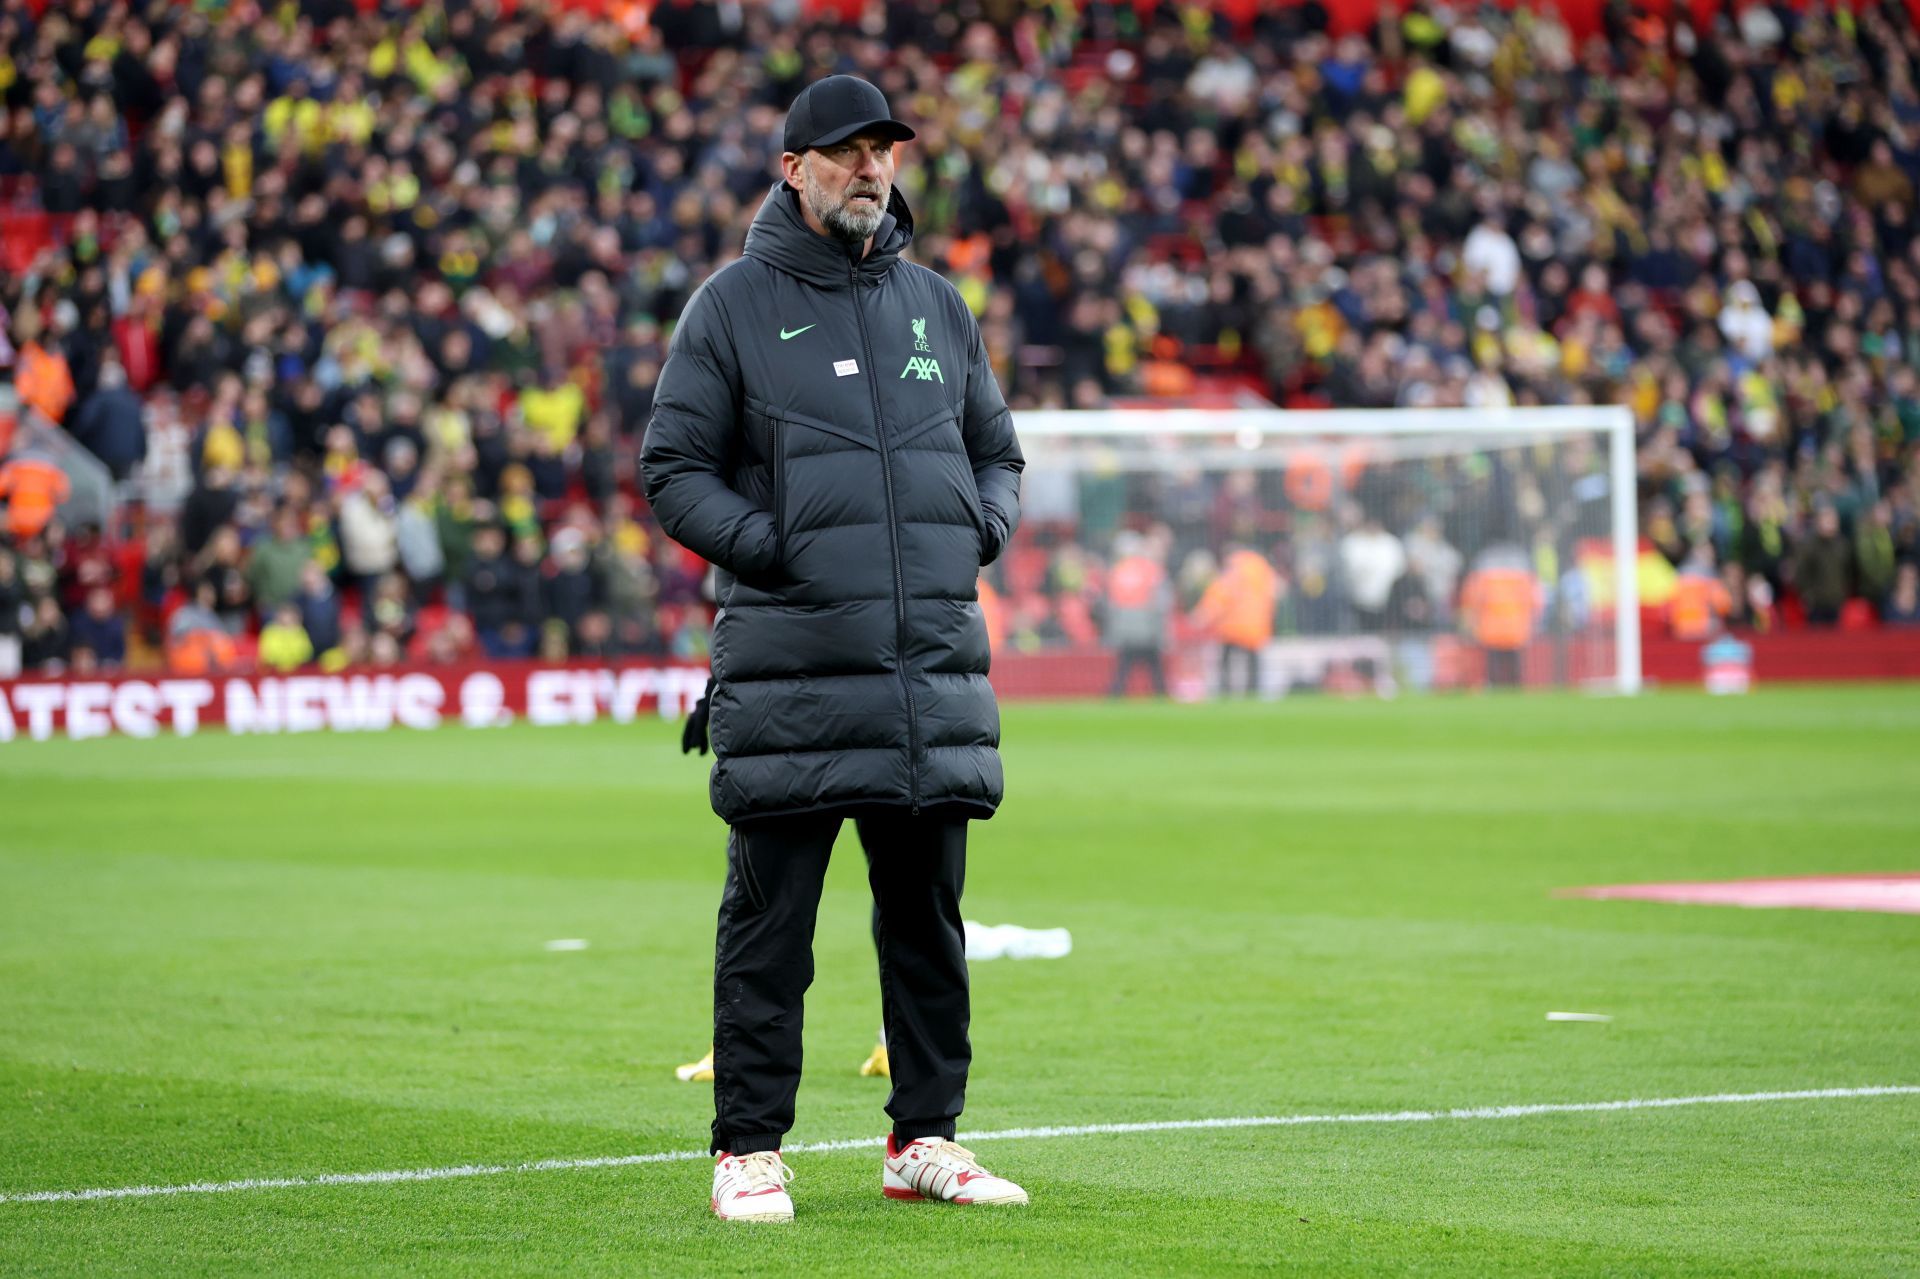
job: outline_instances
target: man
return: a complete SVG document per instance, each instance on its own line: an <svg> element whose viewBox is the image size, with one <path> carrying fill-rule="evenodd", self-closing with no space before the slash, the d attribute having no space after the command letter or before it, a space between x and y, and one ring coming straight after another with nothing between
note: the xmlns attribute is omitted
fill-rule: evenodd
<svg viewBox="0 0 1920 1279"><path fill-rule="evenodd" d="M1849 594L1853 549L1842 533L1839 514L1832 505L1821 504L1816 511L1814 532L1795 552L1793 558L1794 585L1804 607L1808 624L1814 626L1832 626L1837 624Z"/></svg>
<svg viewBox="0 0 1920 1279"><path fill-rule="evenodd" d="M1378 634L1386 628L1389 599L1395 585L1407 570L1408 562L1401 540L1386 529L1375 514L1363 513L1359 525L1342 538L1339 548L1340 565L1349 600L1355 612L1357 629L1366 634Z"/></svg>
<svg viewBox="0 0 1920 1279"><path fill-rule="evenodd" d="M116 481L125 481L147 456L147 444L143 405L137 393L128 386L125 371L117 359L109 358L101 366L95 391L80 403L71 432L78 441L105 464Z"/></svg>
<svg viewBox="0 0 1920 1279"><path fill-rule="evenodd" d="M782 171L748 232L743 257L712 277L687 304L662 371L642 458L648 501L670 536L717 567L710 799L731 830L716 952L713 1211L725 1219L790 1220L789 1170L779 1156L800 1077L803 996L812 978L811 938L829 852L844 818L856 821L880 918L880 976L892 1081L882 1190L890 1198L1024 1204L1024 1190L983 1170L953 1139L970 1062L968 982L960 907L968 820L992 815L1004 789L985 628L977 601L977 570L1002 552L1017 523L1021 452L972 315L956 291L935 273L902 260L913 218L894 186L894 143L914 136L870 83L835 75L803 89L786 118Z"/></svg>
<svg viewBox="0 0 1920 1279"><path fill-rule="evenodd" d="M1273 639L1275 614L1281 590L1280 576L1262 554L1244 545L1229 546L1225 566L1204 593L1194 613L1194 621L1220 641L1218 684L1220 696L1230 696L1234 688L1233 672L1236 665L1244 667L1246 695L1257 696L1261 694L1261 654Z"/></svg>
<svg viewBox="0 0 1920 1279"><path fill-rule="evenodd" d="M1462 587L1459 619L1467 634L1484 650L1486 683L1490 687L1514 687L1523 683L1525 651L1532 641L1535 627L1544 606L1544 593L1523 549L1511 543L1501 542L1482 550Z"/></svg>
<svg viewBox="0 0 1920 1279"><path fill-rule="evenodd" d="M1115 537L1115 561L1108 576L1108 596L1104 639L1116 655L1115 673L1108 694L1113 697L1126 696L1133 667L1144 666L1155 695L1166 697L1167 687L1162 654L1173 596L1159 557L1146 536L1126 530Z"/></svg>
<svg viewBox="0 0 1920 1279"><path fill-rule="evenodd" d="M500 524L490 522L475 528L472 555L464 587L465 597L482 650L492 659L523 658L532 655L536 632L541 620L538 581L523 563L506 555L506 531Z"/></svg>
<svg viewBox="0 0 1920 1279"><path fill-rule="evenodd" d="M69 624L70 644L75 649L84 648L94 655L98 669L116 670L124 665L126 656L126 625L118 610L112 589L105 585L97 585L87 589L83 610L73 617Z"/></svg>
<svg viewBox="0 0 1920 1279"><path fill-rule="evenodd" d="M65 472L53 462L40 457L17 454L10 460L0 459L0 500L6 504L6 528L17 546L40 536L72 493L72 485Z"/></svg>
<svg viewBox="0 0 1920 1279"><path fill-rule="evenodd" d="M17 679L24 665L22 635L25 618L24 611L27 601L25 586L19 579L15 557L6 547L0 545L0 681Z"/></svg>
<svg viewBox="0 0 1920 1279"><path fill-rule="evenodd" d="M1718 633L1734 609L1732 596L1716 567L1712 542L1704 541L1691 547L1675 581L1672 594L1665 607L1670 633L1674 639L1689 642L1704 642Z"/></svg>
<svg viewBox="0 0 1920 1279"><path fill-rule="evenodd" d="M290 504L282 504L273 515L271 536L255 543L250 551L245 572L259 614L263 621L271 619L281 606L295 600L300 593L303 573L312 556L312 548L304 530L301 512Z"/></svg>

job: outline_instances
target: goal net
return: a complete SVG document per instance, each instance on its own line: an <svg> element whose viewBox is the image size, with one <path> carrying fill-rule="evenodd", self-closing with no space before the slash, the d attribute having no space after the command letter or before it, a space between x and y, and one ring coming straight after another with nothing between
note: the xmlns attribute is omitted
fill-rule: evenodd
<svg viewBox="0 0 1920 1279"><path fill-rule="evenodd" d="M1180 699L1249 694L1268 698L1309 690L1380 693L1497 686L1638 689L1640 680L1633 433L1626 409L1572 406L1547 408L1378 410L1128 409L1021 413L1017 421L1027 460L1019 537L982 579L998 685L1015 696L1164 691Z"/></svg>

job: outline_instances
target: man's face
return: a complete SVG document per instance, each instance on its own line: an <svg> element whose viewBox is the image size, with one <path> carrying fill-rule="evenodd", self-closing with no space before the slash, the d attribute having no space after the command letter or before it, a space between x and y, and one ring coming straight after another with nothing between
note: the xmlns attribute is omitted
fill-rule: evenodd
<svg viewBox="0 0 1920 1279"><path fill-rule="evenodd" d="M894 176L894 141L885 137L862 134L834 144L785 157L786 179L801 192L810 220L832 237L848 243L861 244L876 233L886 211Z"/></svg>

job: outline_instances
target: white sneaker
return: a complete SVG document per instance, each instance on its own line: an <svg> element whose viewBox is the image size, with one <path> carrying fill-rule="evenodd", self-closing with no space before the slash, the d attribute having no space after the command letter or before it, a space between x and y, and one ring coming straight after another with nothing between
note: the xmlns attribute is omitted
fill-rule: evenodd
<svg viewBox="0 0 1920 1279"><path fill-rule="evenodd" d="M898 1149L890 1135L883 1163L883 1193L888 1199L915 1200L940 1200L957 1204L998 1205L1025 1205L1030 1201L1023 1188L982 1168L972 1153L951 1140L934 1137L917 1139Z"/></svg>
<svg viewBox="0 0 1920 1279"><path fill-rule="evenodd" d="M784 1185L795 1175L784 1163L778 1151L764 1151L741 1156L721 1155L716 1162L711 1202L712 1211L721 1219L766 1222L790 1222L794 1215L794 1204Z"/></svg>

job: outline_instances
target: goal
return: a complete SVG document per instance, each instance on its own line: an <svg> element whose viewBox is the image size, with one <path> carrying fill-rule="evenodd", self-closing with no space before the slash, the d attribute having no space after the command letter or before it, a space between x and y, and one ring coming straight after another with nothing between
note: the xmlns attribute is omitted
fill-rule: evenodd
<svg viewBox="0 0 1920 1279"><path fill-rule="evenodd" d="M1191 700L1226 693L1272 697L1310 690L1387 693L1490 686L1598 688L1630 693L1640 689L1634 436L1630 412L1615 406L1372 410L1162 409L1027 411L1016 418L1026 458L1020 536L982 579L999 685L1016 695L1164 691Z"/></svg>

